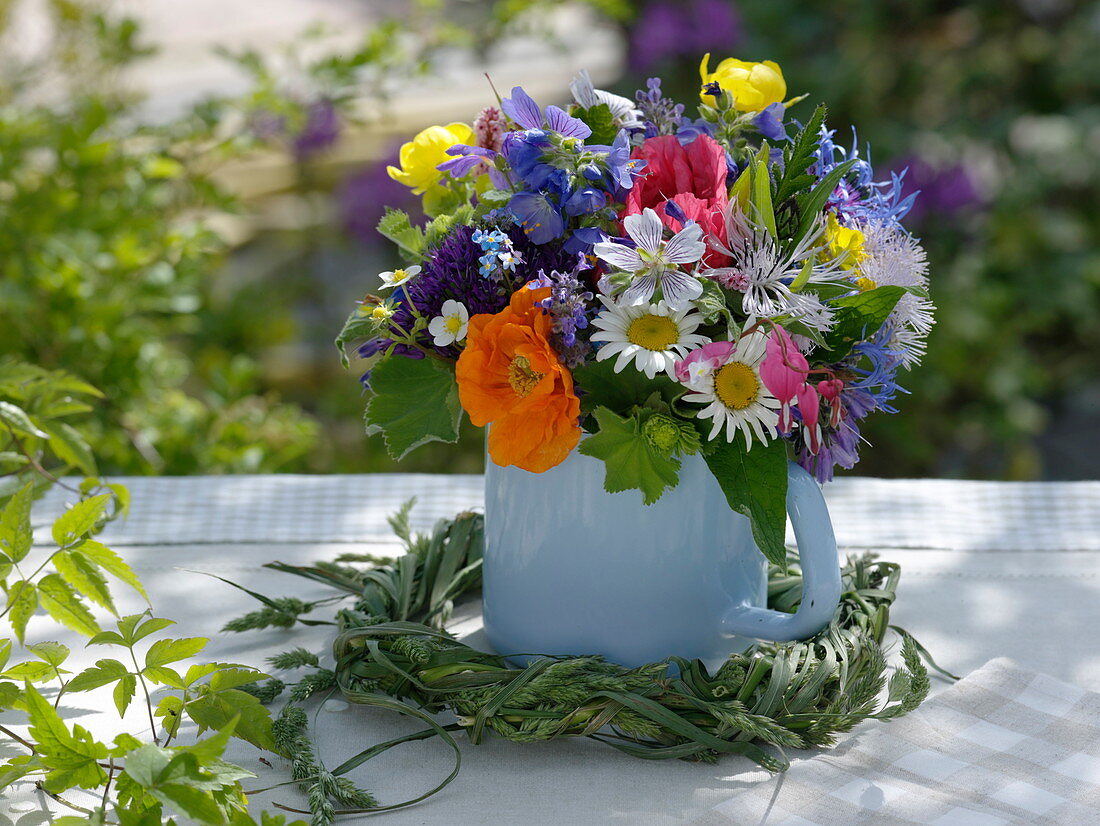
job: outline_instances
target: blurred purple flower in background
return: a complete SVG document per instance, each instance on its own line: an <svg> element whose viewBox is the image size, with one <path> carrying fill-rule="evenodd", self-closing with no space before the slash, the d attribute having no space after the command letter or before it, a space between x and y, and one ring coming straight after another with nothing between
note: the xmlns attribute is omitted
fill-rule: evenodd
<svg viewBox="0 0 1100 826"><path fill-rule="evenodd" d="M904 179L907 192L920 192L909 211L908 218L915 222L922 222L930 216L949 216L968 209L979 207L984 200L979 192L974 179L964 164L956 163L940 167L916 156L905 156L894 161L888 169L898 172L908 169Z"/></svg>
<svg viewBox="0 0 1100 826"><path fill-rule="evenodd" d="M290 120L286 115L278 114L266 109L259 109L250 115L249 127L254 135L262 141L284 143L293 153L298 162L304 162L334 145L339 137L342 125L339 114L334 104L330 100L322 99L309 104L305 109L305 121L295 134L290 125Z"/></svg>
<svg viewBox="0 0 1100 826"><path fill-rule="evenodd" d="M733 3L728 0L687 0L681 3L670 0L656 0L647 4L641 13L631 35L630 63L633 70L643 72L666 60L682 57L697 61L704 52L715 50L725 53L739 45L743 36L741 19Z"/></svg>
<svg viewBox="0 0 1100 826"><path fill-rule="evenodd" d="M308 106L306 121L301 130L294 138L292 144L295 155L299 161L305 161L334 145L339 137L341 126L340 118L334 105L329 100L320 100Z"/></svg>
<svg viewBox="0 0 1100 826"><path fill-rule="evenodd" d="M415 214L419 207L419 198L411 193L409 188L391 178L386 171L387 165L398 163L399 143L378 162L357 172L346 179L338 193L338 199L340 220L345 232L366 246L374 246L384 239L375 230L384 213L386 205Z"/></svg>

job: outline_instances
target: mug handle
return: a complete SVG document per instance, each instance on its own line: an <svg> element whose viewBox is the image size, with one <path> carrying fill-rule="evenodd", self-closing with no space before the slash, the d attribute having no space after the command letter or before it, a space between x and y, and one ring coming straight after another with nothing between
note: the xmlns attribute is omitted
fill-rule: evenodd
<svg viewBox="0 0 1100 826"><path fill-rule="evenodd" d="M722 618L722 630L724 634L773 641L789 641L809 638L825 628L833 617L841 596L841 581L837 546L829 514L819 484L803 467L789 461L786 507L794 529L803 577L802 599L796 612L791 614L743 603L733 606Z"/></svg>

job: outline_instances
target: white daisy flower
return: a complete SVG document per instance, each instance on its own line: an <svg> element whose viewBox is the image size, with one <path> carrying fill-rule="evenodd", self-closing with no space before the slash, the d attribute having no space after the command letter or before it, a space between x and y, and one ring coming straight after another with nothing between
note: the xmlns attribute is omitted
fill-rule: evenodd
<svg viewBox="0 0 1100 826"><path fill-rule="evenodd" d="M636 249L618 243L604 242L594 245L594 252L599 258L625 272L632 273L635 277L622 296L623 302L641 304L650 301L658 285L668 306L678 310L689 308L693 300L702 294L702 283L693 275L679 270L676 266L698 262L707 248L702 239L702 229L694 222L688 224L666 242L664 238L665 227L657 213L652 208L645 208L641 214L628 216L622 220L626 232L637 245Z"/></svg>
<svg viewBox="0 0 1100 826"><path fill-rule="evenodd" d="M697 418L713 420L713 426L708 438L713 440L725 429L726 442L732 442L739 431L744 433L747 448L751 448L754 434L763 445L776 436L780 403L764 387L759 371L760 365L766 354L767 336L759 330L739 339L729 356L720 364L703 364L710 369L692 369L689 389L694 390L682 396L684 401L706 405L697 414Z"/></svg>
<svg viewBox="0 0 1100 826"><path fill-rule="evenodd" d="M632 361L638 369L651 379L661 372L674 378L674 364L691 349L706 343L708 339L694 332L703 321L701 315L691 310L673 309L665 303L628 305L618 304L602 295L600 299L606 308L597 315L591 325L599 330L590 337L592 342L605 342L597 351L596 360L601 361L617 356L613 371L620 372Z"/></svg>
<svg viewBox="0 0 1100 826"><path fill-rule="evenodd" d="M463 304L455 300L446 300L441 307L441 314L431 319L428 326L428 331L432 336L436 346L444 347L462 340L466 337L469 317L468 311Z"/></svg>
<svg viewBox="0 0 1100 826"><path fill-rule="evenodd" d="M381 289L387 289L399 286L407 282L419 274L421 270L420 265L414 265L409 267L392 271L382 272L379 276L382 281Z"/></svg>
<svg viewBox="0 0 1100 826"><path fill-rule="evenodd" d="M875 221L863 227L865 257L859 263L859 273L875 286L928 287L928 266L925 252L917 240L900 228ZM925 340L934 323L933 313L935 307L930 300L907 292L899 300L887 321L891 328L890 344L901 353L902 363L907 369L919 363L926 350Z"/></svg>

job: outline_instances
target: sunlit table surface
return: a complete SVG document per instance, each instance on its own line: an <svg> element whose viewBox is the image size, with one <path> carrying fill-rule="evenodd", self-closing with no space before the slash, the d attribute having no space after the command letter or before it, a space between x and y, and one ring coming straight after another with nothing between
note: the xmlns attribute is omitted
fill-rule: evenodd
<svg viewBox="0 0 1100 826"><path fill-rule="evenodd" d="M1000 655L1083 688L1100 687L1100 482L1008 483L931 480L884 480L849 477L824 488L842 553L874 551L902 565L902 580L892 620L914 633L944 667L962 676ZM212 638L203 659L266 666L265 657L297 645L327 654L332 639L324 627L231 634L219 632L226 620L257 607L249 596L199 572L218 574L267 595L317 598L327 593L323 587L260 567L267 562L308 563L353 550L381 555L400 551L384 519L415 494L414 525L425 531L438 519L482 504L481 476L392 474L324 477L284 475L121 479L132 491L132 517L109 527L102 539L126 558L145 582L157 614L178 620L177 634ZM379 816L392 824L575 823L666 824L696 817L748 783L774 782L743 759L731 756L714 765L633 759L592 741L570 740L522 746L491 738L478 747L463 742L463 770L454 784L418 806ZM432 787L450 771L452 756L442 743L428 741L401 746L358 770L357 780L387 804L413 798ZM332 767L370 745L419 728L419 724L387 713L339 704L316 713L315 731L322 757ZM65 716L103 735L120 727L107 691L67 698ZM16 787L0 795L0 826L46 823L50 806L28 787ZM103 655L39 614L30 621L29 639L59 639L74 648L73 671ZM236 743L227 757L259 775L253 787L265 787L289 778L288 765L276 759L269 768L255 749ZM476 602L460 610L454 630L479 644L480 618ZM304 799L290 786L252 798L257 813L275 801L300 806ZM64 503L53 493L35 511L36 524L47 525ZM141 600L122 597L121 611L142 611ZM946 685L933 680L933 692Z"/></svg>

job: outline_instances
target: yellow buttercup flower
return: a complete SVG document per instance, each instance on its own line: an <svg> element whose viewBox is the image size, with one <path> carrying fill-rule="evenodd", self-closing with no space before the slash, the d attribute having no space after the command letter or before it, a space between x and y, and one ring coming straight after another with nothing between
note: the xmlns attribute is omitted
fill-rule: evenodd
<svg viewBox="0 0 1100 826"><path fill-rule="evenodd" d="M866 256L864 245L865 240L864 235L859 229L840 225L834 213L829 213L825 231L826 250L821 253L826 259L841 259L841 265L846 269L855 269Z"/></svg>
<svg viewBox="0 0 1100 826"><path fill-rule="evenodd" d="M727 90L733 95L735 109L744 112L759 112L772 104L783 101L788 90L780 67L774 61L751 62L730 58L722 60L713 72L709 71L710 53L706 53L700 65L700 73L703 86L716 81L722 89ZM713 98L701 92L702 103L713 103Z"/></svg>
<svg viewBox="0 0 1100 826"><path fill-rule="evenodd" d="M438 184L446 174L436 168L439 164L454 158L446 154L448 149L457 144L473 145L476 141L473 129L466 123L452 123L446 126L431 126L418 133L413 140L402 145L399 156L401 167L387 166L387 172L391 178L411 188L415 194L423 194Z"/></svg>

